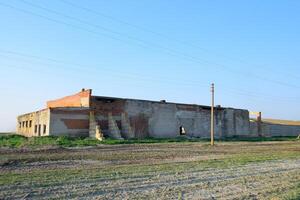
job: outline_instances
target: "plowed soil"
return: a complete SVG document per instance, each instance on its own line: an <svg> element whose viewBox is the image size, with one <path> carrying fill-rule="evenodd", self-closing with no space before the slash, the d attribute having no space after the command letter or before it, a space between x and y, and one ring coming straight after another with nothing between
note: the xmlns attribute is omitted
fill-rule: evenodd
<svg viewBox="0 0 300 200"><path fill-rule="evenodd" d="M0 149L0 199L270 199L274 198L281 199L295 199L300 198L300 143L296 141L288 142L230 142L218 143L214 148L205 143L142 144L128 145L108 145L86 148L67 148L49 147L42 149Z"/></svg>

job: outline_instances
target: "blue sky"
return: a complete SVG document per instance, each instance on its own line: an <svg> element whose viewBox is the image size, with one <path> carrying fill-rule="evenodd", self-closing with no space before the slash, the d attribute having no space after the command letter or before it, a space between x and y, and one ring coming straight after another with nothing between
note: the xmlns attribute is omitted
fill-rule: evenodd
<svg viewBox="0 0 300 200"><path fill-rule="evenodd" d="M292 0L278 1L198 0L111 0L107 1L35 0L0 0L0 66L1 72L0 87L1 91L0 118L0 131L12 131L15 127L16 115L44 108L47 100L54 99L77 92L82 88L92 88L94 94L98 95L169 101L202 104L210 104L210 82L216 83L216 103L224 106L241 108L263 112L263 117L299 120L300 76L300 37L300 1Z"/></svg>

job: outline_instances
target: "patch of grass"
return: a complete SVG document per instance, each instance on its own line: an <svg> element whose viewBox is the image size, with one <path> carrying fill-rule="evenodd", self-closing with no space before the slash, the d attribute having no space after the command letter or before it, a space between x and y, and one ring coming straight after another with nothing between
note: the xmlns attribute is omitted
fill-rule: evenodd
<svg viewBox="0 0 300 200"><path fill-rule="evenodd" d="M12 149L8 150L4 149L0 157L0 166L2 170L0 177L0 195L15 199L20 198L32 191L30 198L39 199L43 195L51 195L47 198L54 197L64 199L71 197L58 192L62 189L70 193L74 192L74 199L80 192L92 194L92 190L99 191L104 188L113 192L118 191L121 183L127 189L126 183L130 184L139 180L143 184L160 183L166 184L170 182L159 182L163 180L170 181L160 177L179 177L179 180L192 180L200 181L202 185L196 185L191 190L181 186L176 190L168 191L175 194L176 198L184 197L185 191L192 191L204 187L208 188L213 186L210 179L206 180L204 174L209 173L219 179L218 184L246 187L250 185L253 190L261 193L258 199L268 199L268 196L283 199L297 199L299 195L299 185L297 189L300 174L298 169L287 171L268 171L268 165L262 162L279 160L270 165L279 166L275 163L295 164L294 160L300 160L299 143L294 141L284 142L252 143L222 142L212 147L207 143L190 143L185 138L165 139L157 139L149 138L145 140L134 140L126 141L107 139L105 143L115 144L123 142L140 143L153 143L158 142L162 144L150 145L140 145L106 146L102 145L94 148L81 148L77 149L59 148L39 150L34 149ZM99 141L87 138L49 137L44 137L35 142L36 138L28 138L25 145L43 145L52 142L56 145L70 146L75 145L84 145L93 143L104 144ZM254 169L248 168L244 171L237 170L248 164L253 164ZM265 189L263 185L268 186L269 182L275 187ZM245 194L241 199L250 199L249 194ZM217 175L223 171L230 172L223 175ZM253 173L255 178L249 177L248 172ZM169 142L180 142L175 145ZM238 178L230 177L233 175L239 176ZM261 170L261 174L255 174Z"/></svg>
<svg viewBox="0 0 300 200"><path fill-rule="evenodd" d="M292 189L288 192L283 195L282 198L282 199L289 200L300 200L300 182L296 187Z"/></svg>
<svg viewBox="0 0 300 200"><path fill-rule="evenodd" d="M45 171L42 169L30 171L30 177L27 173L13 172L8 172L4 174L0 174L0 186L3 185L14 184L19 182L36 181L40 181L44 183L51 180L55 184L61 181L66 185L66 180L71 180L70 177L76 176L77 179L83 179L88 177L93 178L125 178L135 176L141 176L145 177L156 172L163 174L169 173L176 174L184 173L187 169L191 172L195 172L204 171L209 168L222 169L233 167L242 166L253 163L260 163L264 161L296 159L300 156L298 152L290 151L280 151L274 152L270 150L267 152L262 152L258 154L254 152L234 154L223 158L195 161L172 163L140 163L127 165L127 164L104 166L98 166L95 168L91 167L89 170L85 170L84 165L81 167L62 169L53 169ZM11 163L5 163L11 165L16 163L21 164L38 161L49 161L62 160L58 157L63 153L53 153L54 156L50 158L47 153L43 152L40 157L36 160L38 155L34 154L34 158L31 160L18 158ZM285 199L293 199L292 197L299 194L299 188L289 192ZM70 160L74 159L78 161L79 157L72 157L72 154L68 154L61 159L64 160ZM82 159L98 160L95 155L91 157L84 156ZM123 156L129 159L128 154L123 154ZM107 157L107 160L112 160Z"/></svg>
<svg viewBox="0 0 300 200"><path fill-rule="evenodd" d="M170 143L187 142L205 142L209 140L205 139L191 139L184 137L177 137L175 138L153 138L137 139L119 140L113 139L109 139L111 138L106 139L102 142L100 143L107 144L112 144L110 145L117 144L135 144L152 143Z"/></svg>
<svg viewBox="0 0 300 200"><path fill-rule="evenodd" d="M296 141L297 139L297 137L293 136L283 136L265 137L246 137L236 136L234 137L226 138L218 140L216 141L224 141L235 142L235 141L239 142L243 141L252 142L257 142L274 141Z"/></svg>
<svg viewBox="0 0 300 200"><path fill-rule="evenodd" d="M90 138L83 138L81 137L75 138L64 136L54 136L36 137L32 137L28 138L20 135L9 135L5 136L0 136L0 147L10 147L14 148L25 147L31 147L52 146L61 146L65 147L84 146L94 146L100 143L100 141Z"/></svg>
<svg viewBox="0 0 300 200"><path fill-rule="evenodd" d="M23 136L17 135L1 135L0 138L0 147L19 147L27 141L27 138Z"/></svg>
<svg viewBox="0 0 300 200"><path fill-rule="evenodd" d="M91 138L79 137L55 136L51 136L35 137L28 138L20 135L0 135L0 147L9 147L13 148L26 147L33 147L52 146L73 147L80 146L78 147L85 146L95 146L101 144L115 145L118 144L132 144L155 143L178 143L201 142L208 142L210 139L190 138L185 137L167 138L153 138L137 139L119 140L108 138L103 141L99 141L95 139ZM218 139L217 142L239 142L243 141L248 142L254 142L277 141L294 141L298 140L294 137L259 137L253 138L235 137L231 137L233 138Z"/></svg>
<svg viewBox="0 0 300 200"><path fill-rule="evenodd" d="M165 138L167 139L156 138L136 139L120 140L108 138L103 141L99 141L95 139L91 138L79 137L55 136L33 137L29 138L19 135L4 135L0 137L0 147L11 147L15 148L22 147L38 147L50 145L57 146L69 147L82 146L94 146L100 144L107 144L111 145L120 144L130 144L153 143L163 143L186 142L194 142L207 141L202 139L190 139L182 137L174 138Z"/></svg>

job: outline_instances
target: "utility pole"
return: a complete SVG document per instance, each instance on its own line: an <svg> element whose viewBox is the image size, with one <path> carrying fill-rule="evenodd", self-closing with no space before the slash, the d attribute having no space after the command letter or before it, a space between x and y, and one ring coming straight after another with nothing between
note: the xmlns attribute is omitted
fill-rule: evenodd
<svg viewBox="0 0 300 200"><path fill-rule="evenodd" d="M258 112L257 121L258 135L260 137L262 137L262 113L260 112Z"/></svg>
<svg viewBox="0 0 300 200"><path fill-rule="evenodd" d="M214 144L214 83L212 83L211 86L211 146L215 145Z"/></svg>

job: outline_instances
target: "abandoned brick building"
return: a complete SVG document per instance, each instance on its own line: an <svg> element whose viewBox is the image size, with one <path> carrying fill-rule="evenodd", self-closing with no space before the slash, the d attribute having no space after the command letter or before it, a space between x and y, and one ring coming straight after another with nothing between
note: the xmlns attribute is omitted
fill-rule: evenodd
<svg viewBox="0 0 300 200"><path fill-rule="evenodd" d="M95 137L96 132L100 131L105 137L118 138L116 139L127 138L164 137L175 137L180 135L183 131L188 136L206 138L210 137L210 107L201 105L187 104L171 103L164 101L154 101L95 96L92 95L92 90L88 89L83 89L79 93L56 100L48 101L46 109L18 116L17 121L17 133L27 136L46 136L51 135L58 136L62 135L71 136L86 136ZM259 129L266 135L298 135L300 131L300 126L295 126L273 125L265 123L259 128L255 122L251 122L249 118L249 110L217 107L215 109L215 134L216 138L239 136L255 136L259 135L258 129Z"/></svg>

